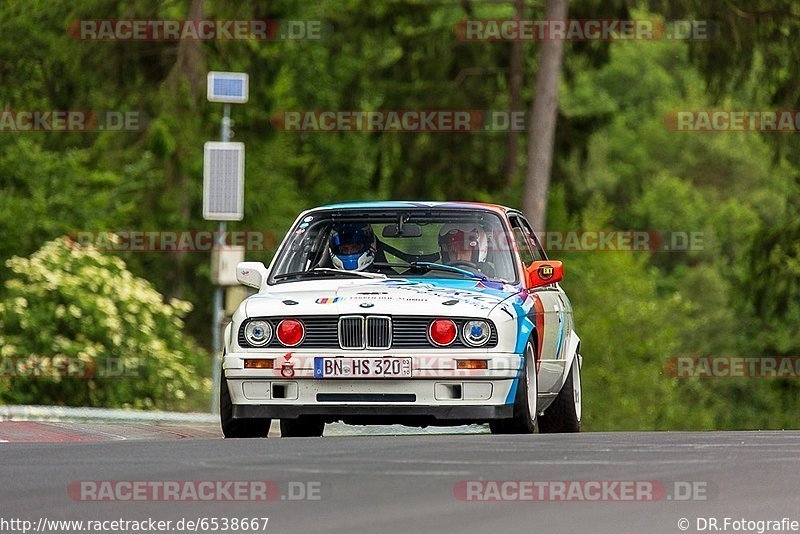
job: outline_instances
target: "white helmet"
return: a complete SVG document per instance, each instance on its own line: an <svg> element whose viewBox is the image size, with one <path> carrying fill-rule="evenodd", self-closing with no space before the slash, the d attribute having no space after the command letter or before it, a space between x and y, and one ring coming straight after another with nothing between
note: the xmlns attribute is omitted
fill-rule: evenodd
<svg viewBox="0 0 800 534"><path fill-rule="evenodd" d="M488 237L485 231L478 226L465 224L448 223L443 225L440 229L438 239L441 252L442 260L446 262L453 261L452 257L461 252L470 252L471 263L482 263L486 261L488 254Z"/></svg>
<svg viewBox="0 0 800 534"><path fill-rule="evenodd" d="M331 260L334 266L339 269L362 271L372 264L375 258L375 236L370 224L346 223L334 226L329 239L329 245Z"/></svg>

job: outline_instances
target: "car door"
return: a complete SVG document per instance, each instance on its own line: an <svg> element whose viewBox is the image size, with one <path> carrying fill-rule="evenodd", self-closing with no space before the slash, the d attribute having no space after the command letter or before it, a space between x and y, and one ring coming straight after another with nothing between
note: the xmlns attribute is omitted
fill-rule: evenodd
<svg viewBox="0 0 800 534"><path fill-rule="evenodd" d="M570 302L558 283L529 289L530 296L536 300L534 308L544 316L536 321L537 329L543 330L539 335L539 356L540 360L539 373L539 396L551 397L559 391L563 380L564 364L568 342L568 336L572 328L572 311ZM509 219L519 255L525 267L536 261L547 261L547 257L529 224L521 213L509 214Z"/></svg>
<svg viewBox="0 0 800 534"><path fill-rule="evenodd" d="M533 252L535 261L544 261L548 259L545 252L538 239L525 217L520 214L519 219L523 226L525 235ZM563 306L563 311L566 320L565 323L567 332L572 331L573 310L569 299L566 293L561 287L559 283L555 283L544 287L555 290Z"/></svg>

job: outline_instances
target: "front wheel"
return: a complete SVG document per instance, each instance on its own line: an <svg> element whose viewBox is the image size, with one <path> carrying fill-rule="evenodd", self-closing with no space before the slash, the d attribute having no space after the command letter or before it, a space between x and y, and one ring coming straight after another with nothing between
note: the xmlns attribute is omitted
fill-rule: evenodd
<svg viewBox="0 0 800 534"><path fill-rule="evenodd" d="M513 417L509 419L503 419L490 422L490 429L493 434L531 434L535 432L538 394L538 379L536 371L536 352L533 344L530 339L525 346L523 369L518 381L513 411Z"/></svg>
<svg viewBox="0 0 800 534"><path fill-rule="evenodd" d="M233 407L228 386L224 371L221 373L220 390L220 419L222 431L225 438L267 438L271 422L271 419L235 419L233 416Z"/></svg>
<svg viewBox="0 0 800 534"><path fill-rule="evenodd" d="M582 401L581 372L578 354L574 359L569 373L561 390L556 398L539 419L539 429L541 433L572 433L581 431Z"/></svg>

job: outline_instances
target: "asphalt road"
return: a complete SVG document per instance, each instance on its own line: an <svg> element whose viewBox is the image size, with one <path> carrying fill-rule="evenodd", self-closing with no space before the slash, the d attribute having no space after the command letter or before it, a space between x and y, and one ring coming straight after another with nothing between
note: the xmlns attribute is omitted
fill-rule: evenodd
<svg viewBox="0 0 800 534"><path fill-rule="evenodd" d="M660 533L697 532L697 518L717 518L721 529L726 516L734 520L800 520L800 432L654 433L597 433L521 436L451 435L358 436L290 439L232 440L202 438L207 429L163 434L187 439L161 439L140 429L132 439L120 440L0 444L0 519L77 519L172 520L205 518L269 517L266 532L435 532ZM266 480L275 482L283 497L269 502L218 502L86 501L67 491L71 482L90 480ZM656 500L512 502L469 502L462 500L465 480L606 481L649 481L667 492L653 495ZM675 483L682 488L693 487L696 499L682 500ZM300 488L319 493L319 500L299 500ZM472 492L473 496L491 496L490 484ZM678 528L681 518L689 519L688 531ZM89 435L91 425L72 429Z"/></svg>

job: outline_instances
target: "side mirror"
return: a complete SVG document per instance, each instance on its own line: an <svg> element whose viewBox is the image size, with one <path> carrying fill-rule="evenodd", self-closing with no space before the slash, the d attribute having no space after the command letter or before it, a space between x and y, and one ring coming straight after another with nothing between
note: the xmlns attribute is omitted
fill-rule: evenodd
<svg viewBox="0 0 800 534"><path fill-rule="evenodd" d="M549 285L563 280L563 264L559 261L537 261L531 263L525 270L527 286L528 289Z"/></svg>
<svg viewBox="0 0 800 534"><path fill-rule="evenodd" d="M243 285L255 288L260 290L268 275L268 270L262 262L241 262L237 264L236 273L236 277L238 282Z"/></svg>

